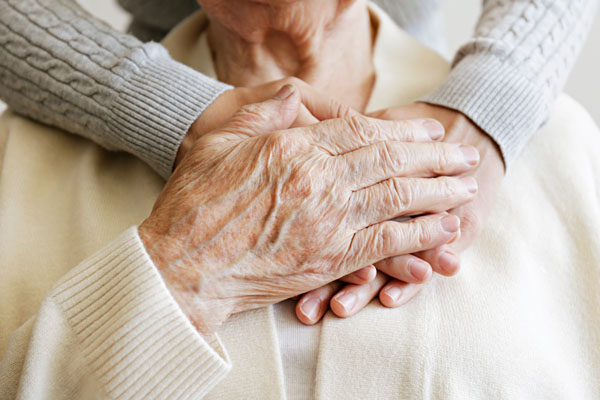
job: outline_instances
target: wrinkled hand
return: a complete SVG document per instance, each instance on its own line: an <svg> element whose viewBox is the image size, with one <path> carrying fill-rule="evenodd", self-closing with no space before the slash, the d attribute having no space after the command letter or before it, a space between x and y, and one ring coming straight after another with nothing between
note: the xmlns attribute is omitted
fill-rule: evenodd
<svg viewBox="0 0 600 400"><path fill-rule="evenodd" d="M245 105L262 102L271 98L286 84L292 85L299 91L302 101L299 113L293 126L307 126L326 119L343 117L354 113L350 108L320 93L303 81L294 77L289 77L254 87L238 87L227 91L220 95L198 118L190 127L178 150L174 165L175 169L194 143L205 134L214 130L230 119L235 113Z"/></svg>
<svg viewBox="0 0 600 400"><path fill-rule="evenodd" d="M392 108L374 113L370 116L390 120L401 120L415 118L433 118L441 122L446 131L444 141L450 143L462 143L472 145L478 149L481 160L474 170L467 173L476 178L480 190L473 201L464 204L449 211L461 218L461 235L455 242L412 255L397 256L377 263L371 272L372 281L362 284L343 285L339 282L334 282L326 286L304 295L297 304L296 311L298 317L304 324L314 324L322 318L329 308L339 317L348 317L358 312L378 295L382 304L388 307L398 307L413 298L431 277L433 271L448 277L457 274L459 267L459 252L471 245L478 235L487 216L492 207L504 175L504 165L500 151L494 141L462 113L446 108L424 103L416 103L408 106Z"/></svg>
<svg viewBox="0 0 600 400"><path fill-rule="evenodd" d="M318 287L382 259L436 247L455 239L459 230L459 218L438 213L402 222L389 221L398 216L440 211L455 207L473 198L473 180L447 176L425 179L408 176L457 175L473 168L465 162L460 145L431 142L429 129L423 121L384 121L356 116L330 120L309 127L286 130L297 117L300 109L300 93L291 86L285 86L274 99L245 107L221 128L201 137L186 154L159 196L150 216L139 226L139 233L148 253L175 299L200 333L209 336L232 314L272 304Z"/></svg>

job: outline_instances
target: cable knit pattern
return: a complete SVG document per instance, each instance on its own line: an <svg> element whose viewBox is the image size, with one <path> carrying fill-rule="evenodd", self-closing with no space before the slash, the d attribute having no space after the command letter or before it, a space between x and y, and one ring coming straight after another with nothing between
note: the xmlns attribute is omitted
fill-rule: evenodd
<svg viewBox="0 0 600 400"><path fill-rule="evenodd" d="M561 1L539 0L523 1L489 0L484 2L484 9L473 38L460 49L455 58L451 74L443 85L422 100L462 111L496 140L508 166L533 134L549 116L554 100L564 84L589 31L597 6L597 0L579 0Z"/></svg>
<svg viewBox="0 0 600 400"><path fill-rule="evenodd" d="M155 43L144 44L131 36L119 33L93 18L71 0L1 0L0 5L0 96L15 110L36 120L56 126L86 137L109 149L127 151L141 158L165 178L170 175L178 147L191 124L214 99L230 86L217 82L173 61L163 47Z"/></svg>
<svg viewBox="0 0 600 400"><path fill-rule="evenodd" d="M165 178L169 176L177 150L189 126L214 99L230 87L204 76L172 60L161 46L154 43L143 44L133 37L119 33L91 17L71 0L0 0L0 96L16 111L35 119L87 137L109 149L127 151L141 158ZM589 30L598 0L487 0L473 38L462 47L456 56L451 74L443 85L421 100L459 110L469 117L497 141L508 165L548 116L554 99L563 86ZM438 50L441 46L441 0L376 0L403 28L426 44ZM196 7L194 0L172 0L167 8L162 1L118 0L134 14L133 30L140 36L157 38Z"/></svg>

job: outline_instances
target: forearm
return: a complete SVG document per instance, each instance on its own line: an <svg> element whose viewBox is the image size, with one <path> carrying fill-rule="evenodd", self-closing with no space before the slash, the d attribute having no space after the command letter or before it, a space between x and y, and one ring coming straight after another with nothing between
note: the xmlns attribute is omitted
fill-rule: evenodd
<svg viewBox="0 0 600 400"><path fill-rule="evenodd" d="M92 392L97 396L117 399L146 398L200 398L210 391L231 369L231 365L216 336L209 342L201 337L178 307L146 252L137 234L136 228L131 228L65 275L47 295L35 318L13 334L0 368L0 398L17 398L29 399L44 398L88 398Z"/></svg>
<svg viewBox="0 0 600 400"><path fill-rule="evenodd" d="M213 100L229 87L173 61L163 47L154 43L144 44L131 36L119 33L87 14L74 1L30 0L0 0L0 97L16 111L37 120L86 137L111 150L123 150L138 156L165 178L170 174L178 147L190 126Z"/></svg>
<svg viewBox="0 0 600 400"><path fill-rule="evenodd" d="M493 138L500 147L507 167L532 135L548 118L554 99L563 86L584 42L593 18L597 4L596 0L570 1L566 0L537 2L531 1L508 1L489 0L484 2L484 9L473 38L461 47L455 58L450 76L437 90L425 97L424 101L458 110L467 116Z"/></svg>

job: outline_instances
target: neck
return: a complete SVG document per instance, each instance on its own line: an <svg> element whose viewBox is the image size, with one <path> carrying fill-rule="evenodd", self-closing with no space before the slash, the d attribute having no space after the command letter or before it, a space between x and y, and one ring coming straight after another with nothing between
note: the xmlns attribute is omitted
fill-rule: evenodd
<svg viewBox="0 0 600 400"><path fill-rule="evenodd" d="M374 68L372 62L372 47L373 37L370 17L364 0L341 0L337 2L317 0L304 0L277 7L248 2L237 11L243 15L252 15L254 18L235 18L236 10L229 10L228 17L211 16L208 37L213 54L215 70L219 79L235 86L254 86L285 77L295 76L305 81L323 93L336 98L358 110L364 110L368 102L375 78Z"/></svg>

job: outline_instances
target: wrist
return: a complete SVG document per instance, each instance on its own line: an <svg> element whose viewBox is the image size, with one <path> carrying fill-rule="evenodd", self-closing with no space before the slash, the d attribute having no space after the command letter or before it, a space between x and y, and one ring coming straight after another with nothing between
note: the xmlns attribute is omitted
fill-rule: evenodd
<svg viewBox="0 0 600 400"><path fill-rule="evenodd" d="M211 280L211 293L218 292L217 281L206 276L201 271L193 277L188 275L189 267L183 270L178 266L186 264L177 256L178 252L171 249L181 247L173 244L169 245L162 235L157 234L150 228L151 224L146 220L138 228L138 234L149 257L159 273L171 295L182 311L200 334L206 339L211 338L218 328L231 314L231 307L226 307L226 301L216 296L209 296L200 288L204 287L202 280Z"/></svg>
<svg viewBox="0 0 600 400"><path fill-rule="evenodd" d="M240 108L245 104L241 99L243 88L238 88L225 91L214 100L198 117L190 126L179 147L175 159L174 168L176 168L195 142L204 135L219 127L226 121Z"/></svg>
<svg viewBox="0 0 600 400"><path fill-rule="evenodd" d="M449 142L469 144L475 147L479 150L482 161L491 160L497 161L502 165L503 173L505 166L501 150L497 142L471 119L461 111L435 104L423 102L418 102L417 105L426 109L422 114L427 115L440 121L444 126L446 130L446 134L444 141Z"/></svg>

